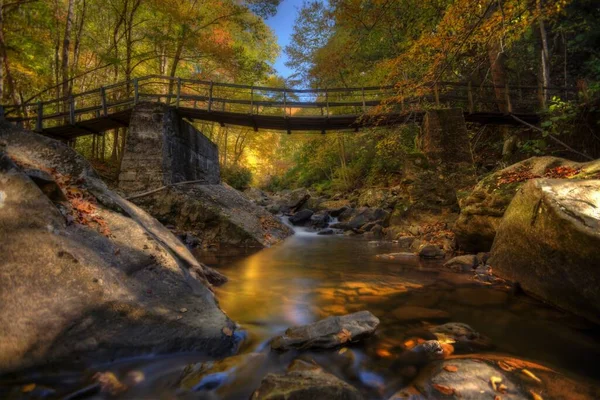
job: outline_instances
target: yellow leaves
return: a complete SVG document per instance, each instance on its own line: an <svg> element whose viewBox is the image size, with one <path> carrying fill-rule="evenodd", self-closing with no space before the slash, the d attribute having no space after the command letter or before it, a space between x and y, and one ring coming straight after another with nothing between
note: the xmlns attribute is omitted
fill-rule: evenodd
<svg viewBox="0 0 600 400"><path fill-rule="evenodd" d="M439 384L433 384L433 388L439 392L445 395L450 396L455 394L455 389L451 388L451 387Z"/></svg>
<svg viewBox="0 0 600 400"><path fill-rule="evenodd" d="M31 392L36 388L36 384L34 383L30 383L32 384L27 384L22 386L21 388L21 392L23 393L27 393Z"/></svg>
<svg viewBox="0 0 600 400"><path fill-rule="evenodd" d="M336 336L340 342L341 343L345 343L350 341L352 337L352 336L351 332L344 328L340 331L340 332L336 334Z"/></svg>
<svg viewBox="0 0 600 400"><path fill-rule="evenodd" d="M453 373L458 371L458 367L455 365L445 365L443 368L444 370L448 372L452 372Z"/></svg>
<svg viewBox="0 0 600 400"><path fill-rule="evenodd" d="M541 383L541 380L535 375L530 371L527 369L522 369L521 372L525 375L539 383Z"/></svg>
<svg viewBox="0 0 600 400"><path fill-rule="evenodd" d="M529 390L529 392L532 396L533 400L543 400L542 396L532 390Z"/></svg>
<svg viewBox="0 0 600 400"><path fill-rule="evenodd" d="M341 348L338 352L339 355L340 353L340 355L345 353L348 349L349 348L343 347L345 348Z"/></svg>
<svg viewBox="0 0 600 400"><path fill-rule="evenodd" d="M114 373L109 371L105 372L99 372L94 375L93 379L100 384L100 388L102 392L111 394L112 395L117 395L126 391L129 388L119 380Z"/></svg>
<svg viewBox="0 0 600 400"><path fill-rule="evenodd" d="M233 334L233 330L230 328L226 326L227 327L223 327L222 330L223 334L224 334L229 337L231 337Z"/></svg>
<svg viewBox="0 0 600 400"><path fill-rule="evenodd" d="M490 378L490 383L494 391L498 391L499 388L498 383L499 385L502 381L502 377L492 376Z"/></svg>

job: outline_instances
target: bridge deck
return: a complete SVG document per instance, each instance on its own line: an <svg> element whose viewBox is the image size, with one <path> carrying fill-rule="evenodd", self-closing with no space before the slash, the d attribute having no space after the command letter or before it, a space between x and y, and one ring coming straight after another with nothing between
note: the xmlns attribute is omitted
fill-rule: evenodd
<svg viewBox="0 0 600 400"><path fill-rule="evenodd" d="M289 132L319 132L352 130L356 131L362 128L375 127L382 127L401 124L408 122L421 122L425 112L399 113L369 116L355 115L315 116L271 116L215 111L208 112L204 110L189 108L181 108L177 110L181 117L194 121L196 120L214 122L224 125L231 125L247 127L256 130L273 130ZM58 139L69 140L82 136L93 134L99 134L114 129L129 126L132 108L124 110L104 117L97 117L72 124L66 124L44 129L39 133ZM508 115L500 113L472 113L464 112L466 122L502 125L518 125L515 119ZM538 123L539 117L534 114L515 114L521 119L532 124Z"/></svg>

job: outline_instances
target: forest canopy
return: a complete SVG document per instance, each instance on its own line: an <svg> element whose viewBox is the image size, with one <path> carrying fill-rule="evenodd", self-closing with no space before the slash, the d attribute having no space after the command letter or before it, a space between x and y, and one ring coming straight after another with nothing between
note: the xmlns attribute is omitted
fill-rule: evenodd
<svg viewBox="0 0 600 400"><path fill-rule="evenodd" d="M400 103L405 97L425 93L439 82L468 82L474 85L490 84L499 87L538 87L539 110L546 113L540 135L514 141L523 155L556 151L549 146L548 137L569 141L569 130L587 118L600 88L600 6L596 0L306 0L298 11L289 46L281 50L265 19L276 14L279 0L0 0L0 99L3 104L30 104L149 74L278 87L324 88L393 85L395 89L387 104ZM201 130L219 145L223 175L241 189L252 183L272 188L311 186L324 190L351 190L363 185L393 184L403 154L418 152L414 142L419 126L407 125L393 129L379 129L356 134L336 133L330 135L286 134L199 123ZM118 164L126 133L117 131L107 134L108 148L90 153L91 137L78 139L77 148L92 157ZM482 163L491 153L503 152L503 140L482 141L473 149L474 163ZM554 95L548 88L572 87L584 94L586 105ZM272 65L282 50L289 56L287 64L295 73L288 78L279 76ZM499 110L503 112L504 91L496 90ZM515 132L499 132L504 139Z"/></svg>

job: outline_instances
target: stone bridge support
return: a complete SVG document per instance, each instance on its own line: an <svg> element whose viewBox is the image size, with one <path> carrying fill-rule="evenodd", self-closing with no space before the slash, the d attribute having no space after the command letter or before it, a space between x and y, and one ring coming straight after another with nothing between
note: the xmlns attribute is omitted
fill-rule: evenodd
<svg viewBox="0 0 600 400"><path fill-rule="evenodd" d="M220 175L217 146L190 124L182 119L174 108L160 103L140 103L134 109L132 113L123 157L120 170L118 187L127 194L132 194L154 189L162 186L180 182L200 180L207 184L220 184Z"/></svg>
<svg viewBox="0 0 600 400"><path fill-rule="evenodd" d="M463 110L458 108L453 109L447 109L431 110L426 113L423 120L419 143L422 151L431 162L436 163L440 163L445 167L451 167L456 164L465 163L471 164L472 160L470 149L470 143Z"/></svg>

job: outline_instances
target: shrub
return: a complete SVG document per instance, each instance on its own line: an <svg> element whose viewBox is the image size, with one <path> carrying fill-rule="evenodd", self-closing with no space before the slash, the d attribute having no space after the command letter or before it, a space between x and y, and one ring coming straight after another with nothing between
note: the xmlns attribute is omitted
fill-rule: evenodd
<svg viewBox="0 0 600 400"><path fill-rule="evenodd" d="M247 168L242 166L236 165L221 168L221 174L222 180L231 186L238 190L243 190L249 187L252 180L252 172Z"/></svg>

